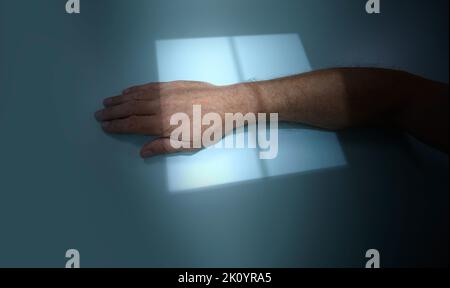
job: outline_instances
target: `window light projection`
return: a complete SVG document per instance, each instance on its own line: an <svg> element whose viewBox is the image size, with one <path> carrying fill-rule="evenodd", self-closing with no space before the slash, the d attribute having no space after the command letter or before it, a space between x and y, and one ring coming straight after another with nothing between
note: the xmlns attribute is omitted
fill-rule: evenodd
<svg viewBox="0 0 450 288"><path fill-rule="evenodd" d="M265 35L157 40L156 45L159 81L187 80L208 82L218 85L225 85L245 81L264 80L311 71L311 67L298 34L278 34L276 35ZM166 158L168 185L170 192L192 191L201 188L288 174L324 169L346 165L346 160L335 133L307 128L298 125L280 124L278 140L279 146L277 159L269 160L260 160L258 149L223 149L210 147L192 155L173 155ZM235 133L248 133L243 128Z"/></svg>

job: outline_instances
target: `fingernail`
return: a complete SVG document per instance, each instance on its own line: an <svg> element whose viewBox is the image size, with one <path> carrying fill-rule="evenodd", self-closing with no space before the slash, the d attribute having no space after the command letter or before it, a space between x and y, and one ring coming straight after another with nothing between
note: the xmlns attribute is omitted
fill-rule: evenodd
<svg viewBox="0 0 450 288"><path fill-rule="evenodd" d="M108 128L110 124L110 122L108 121L104 121L106 122L102 122L102 124L101 124L103 128Z"/></svg>
<svg viewBox="0 0 450 288"><path fill-rule="evenodd" d="M98 120L99 120L101 115L101 111L97 111L95 114L95 118Z"/></svg>

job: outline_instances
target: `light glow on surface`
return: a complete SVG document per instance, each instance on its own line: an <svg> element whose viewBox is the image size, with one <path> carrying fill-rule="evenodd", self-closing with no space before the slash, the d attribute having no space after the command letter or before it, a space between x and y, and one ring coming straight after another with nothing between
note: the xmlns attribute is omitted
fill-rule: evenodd
<svg viewBox="0 0 450 288"><path fill-rule="evenodd" d="M311 71L311 67L298 34L279 34L275 35L266 35L160 40L156 42L159 82L182 80L204 81L219 85L226 85L249 80L266 80ZM324 169L346 165L346 160L335 133L302 128L296 125L280 125L279 130L279 149L278 158L271 160L260 160L258 149L223 149L211 147L192 155L175 155L166 158L168 185L170 192L191 191L195 189L289 174ZM247 133L242 130L235 133Z"/></svg>

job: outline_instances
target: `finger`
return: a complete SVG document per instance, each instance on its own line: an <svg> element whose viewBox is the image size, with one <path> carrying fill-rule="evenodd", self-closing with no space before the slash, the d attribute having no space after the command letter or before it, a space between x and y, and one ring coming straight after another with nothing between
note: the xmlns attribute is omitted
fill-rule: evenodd
<svg viewBox="0 0 450 288"><path fill-rule="evenodd" d="M215 85L205 82L198 81L194 81L176 80L178 81L162 82L158 82L150 83L142 85L134 86L126 89L123 91L123 95L131 93L147 91L151 90L176 89L185 88L183 89L194 88L199 88L214 87Z"/></svg>
<svg viewBox="0 0 450 288"><path fill-rule="evenodd" d="M126 94L128 95L121 95L107 98L103 100L103 104L105 107L109 107L122 104L127 102L135 100L136 96L131 94Z"/></svg>
<svg viewBox="0 0 450 288"><path fill-rule="evenodd" d="M134 101L150 100L157 99L160 95L160 93L155 90L150 90L148 91L139 91L112 97L104 99L103 104L105 107L109 107L119 105L127 102Z"/></svg>
<svg viewBox="0 0 450 288"><path fill-rule="evenodd" d="M148 83L146 84L133 86L123 90L122 94L127 94L132 93L145 91L153 89L158 89L160 85L160 83L158 82L154 82L152 83Z"/></svg>
<svg viewBox="0 0 450 288"><path fill-rule="evenodd" d="M130 101L119 105L107 107L107 108L100 110L95 113L95 116L98 121L106 121L123 118L126 118L133 115L139 116L144 115L152 115L157 114L160 109L160 103L157 101Z"/></svg>
<svg viewBox="0 0 450 288"><path fill-rule="evenodd" d="M137 134L157 136L161 135L162 131L160 117L155 115L153 116L131 116L127 118L108 121L102 122L102 127L104 131L108 133L127 134Z"/></svg>
<svg viewBox="0 0 450 288"><path fill-rule="evenodd" d="M175 148L173 144L175 142L177 147L180 147L182 142L175 140L167 138L159 138L148 143L143 146L140 153L142 158L146 158L164 154L170 154L180 152L192 152L200 149L186 148Z"/></svg>

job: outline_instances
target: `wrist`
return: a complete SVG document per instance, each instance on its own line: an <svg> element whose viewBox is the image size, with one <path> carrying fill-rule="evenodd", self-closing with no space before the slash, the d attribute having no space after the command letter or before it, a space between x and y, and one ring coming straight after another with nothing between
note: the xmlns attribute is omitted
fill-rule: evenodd
<svg viewBox="0 0 450 288"><path fill-rule="evenodd" d="M235 92L235 96L239 98L237 102L239 106L239 111L244 114L248 113L252 113L256 114L261 113L266 113L268 112L263 96L259 82L246 82L233 85Z"/></svg>

